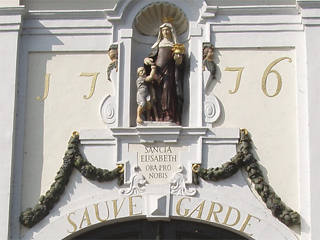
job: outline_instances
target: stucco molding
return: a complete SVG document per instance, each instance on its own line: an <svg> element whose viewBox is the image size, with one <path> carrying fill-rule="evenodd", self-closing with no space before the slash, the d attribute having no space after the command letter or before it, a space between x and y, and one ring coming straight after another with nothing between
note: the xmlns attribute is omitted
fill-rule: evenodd
<svg viewBox="0 0 320 240"><path fill-rule="evenodd" d="M20 6L18 7L0 7L0 32L16 31L20 31L22 20L22 18L24 14L24 6Z"/></svg>
<svg viewBox="0 0 320 240"><path fill-rule="evenodd" d="M318 0L298 0L297 3L301 9L301 11L302 23L306 26L320 26L320 1Z"/></svg>

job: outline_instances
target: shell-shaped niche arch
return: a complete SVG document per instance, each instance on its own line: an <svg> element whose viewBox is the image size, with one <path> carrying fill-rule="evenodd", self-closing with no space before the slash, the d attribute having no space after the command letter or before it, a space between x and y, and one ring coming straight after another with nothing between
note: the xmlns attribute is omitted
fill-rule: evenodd
<svg viewBox="0 0 320 240"><path fill-rule="evenodd" d="M177 35L181 34L187 30L188 26L188 21L186 16L184 12L178 7L170 3L161 2L163 3L155 3L147 6L139 12L136 18L136 26L139 31L144 35L153 36L157 35L159 27L162 23L162 18L169 17L173 18L174 22L172 23L175 28Z"/></svg>

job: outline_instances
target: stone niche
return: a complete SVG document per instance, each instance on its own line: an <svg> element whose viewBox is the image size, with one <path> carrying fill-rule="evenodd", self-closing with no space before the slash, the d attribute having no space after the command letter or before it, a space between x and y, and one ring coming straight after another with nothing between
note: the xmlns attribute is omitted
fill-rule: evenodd
<svg viewBox="0 0 320 240"><path fill-rule="evenodd" d="M185 177L188 184L192 183L192 164L200 164L204 162L206 166L211 165L206 162L211 158L207 153L203 153L203 149L226 141L230 148L227 152L236 153L235 147L238 141L239 129L212 130L212 125L220 116L220 107L218 99L212 94L206 94L206 88L213 81L213 77L207 70L203 71L202 63L203 55L202 49L204 42L208 43L203 34L202 27L196 27L198 20L194 9L165 2L155 2L145 5L138 4L127 12L125 23L133 22L129 29L115 21L115 27L118 31L119 40L116 44L118 53L118 70L111 71L110 78L114 85L115 92L114 96L107 96L101 107L101 115L110 133L109 139L116 139L114 146L116 164L125 164L125 183L132 184L132 178L138 174L142 174L148 184L170 183L176 173L182 173ZM155 80L147 86L154 106L151 110L151 121L147 117L146 111L142 115L143 123L137 123L137 68L145 66L149 75L148 67L143 63L146 57L153 57L157 41L159 50L163 36L161 32L160 26L172 29L171 33L172 45L176 43L184 44L184 57L182 65L174 64L156 67L157 84ZM162 102L165 91L168 91L168 113L173 107L177 112L180 104L181 111L178 121L165 121L166 110ZM81 132L80 136L82 140L90 136L90 130ZM172 89L166 90L165 81L171 82ZM153 61L161 62L157 54ZM156 122L155 111L161 120ZM182 107L179 98L183 101Z"/></svg>
<svg viewBox="0 0 320 240"><path fill-rule="evenodd" d="M136 14L130 13L127 17L133 22L129 29L123 29L125 26L117 26L115 21L115 26L118 30L119 42L117 42L119 59L118 68L118 72L111 72L114 81L115 95L106 99L101 108L101 114L108 127L136 127L136 123L137 105L136 101L137 89L136 83L138 67L144 66L144 58L151 54L151 48L157 40L159 31L159 27L163 24L162 19L166 17L172 17L172 25L174 26L177 39L177 42L183 44L185 48L184 74L183 81L179 82L183 98L183 103L181 120L179 125L186 127L196 127L211 126L218 118L220 114L220 106L216 97L212 94L206 94L206 88L212 80L209 71L202 71L202 49L203 43L211 41L204 38L201 27L196 27L197 23L193 10L187 8L184 10L179 6L172 3L158 3L156 2L142 7L142 9L132 9L131 11L135 10ZM145 121L143 125L156 126L155 122L149 123ZM172 100L174 104L178 105L178 100ZM158 103L162 100L158 98Z"/></svg>

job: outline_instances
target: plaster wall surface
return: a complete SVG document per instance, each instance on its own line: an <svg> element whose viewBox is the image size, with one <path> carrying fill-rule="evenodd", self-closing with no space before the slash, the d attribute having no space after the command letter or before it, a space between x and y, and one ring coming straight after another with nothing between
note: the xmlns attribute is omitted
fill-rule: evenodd
<svg viewBox="0 0 320 240"><path fill-rule="evenodd" d="M57 1L39 1L28 0L19 2L26 7L12 8L20 3L15 1L2 1L0 11L0 60L1 84L6 90L1 96L1 101L6 102L1 111L1 179L1 202L3 206L0 219L2 239L23 237L27 230L21 230L17 219L21 211L37 202L39 196L49 188L61 163L69 135L75 130L88 129L106 129L98 109L105 96L115 94L115 83L106 80L106 67L109 62L107 55L108 48L114 41L123 44L122 57L130 55L129 59L122 58L124 68L128 70L123 76L132 86L138 61L143 59L142 53L146 53L156 38L150 37L142 38L135 29L131 30L135 15L150 2L138 1L134 5L129 1L70 1L61 4ZM300 239L316 239L320 237L316 209L319 196L317 189L318 129L319 113L317 109L318 91L319 48L316 42L320 35L319 26L319 1L243 1L240 6L234 1L172 1L188 15L190 22L190 30L180 38L189 46L190 76L188 76L186 101L190 109L185 112L185 127L203 122L193 116L202 114L194 100L201 92L202 87L194 81L202 78L201 63L202 54L201 47L202 42L212 42L215 46L215 60L218 65L217 79L206 90L205 94L214 94L222 104L222 116L210 127L223 128L239 127L248 129L252 136L255 154L263 168L267 180L286 204L301 214L302 218L301 230L294 229ZM49 222L56 220L58 211L67 214L71 208L65 208L65 203L77 210L86 198L77 189L89 190L85 196L97 194L92 204L102 199L105 194L115 194L113 186L94 185L75 173L71 176L73 182L66 190L66 195L56 207L57 211L53 213L40 225L39 230ZM116 155L114 146L107 149L86 147L83 151L96 166L111 169L116 160L106 162L104 156L111 154ZM128 105L134 100L134 88L123 88L123 100L130 96L124 104L126 115L122 121L129 126L134 121L134 107ZM276 93L279 81L274 73L266 76L266 93L262 88L263 73L272 61L286 57L273 67L282 77L282 88L276 97L266 96ZM233 154L215 156L216 147L207 145L203 148L208 152L207 167L219 166ZM99 73L94 94L90 99L85 99L90 90L92 77L80 76L82 73ZM50 74L50 86L48 98L44 101L37 100L43 93L45 74ZM238 91L230 95L235 88L238 71L229 69L243 67ZM251 202L259 206L260 202L253 196ZM219 192L219 186L213 186L212 191ZM95 156L94 151L101 152L102 156ZM227 192L233 188L221 188ZM98 193L100 188L105 192Z"/></svg>

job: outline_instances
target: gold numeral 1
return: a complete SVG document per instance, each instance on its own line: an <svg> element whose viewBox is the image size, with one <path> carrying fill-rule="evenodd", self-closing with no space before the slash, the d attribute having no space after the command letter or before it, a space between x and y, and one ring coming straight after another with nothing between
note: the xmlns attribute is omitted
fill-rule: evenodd
<svg viewBox="0 0 320 240"><path fill-rule="evenodd" d="M42 98L39 97L39 95L36 99L39 101L42 101L46 99L48 95L49 89L50 78L50 74L45 74L45 81L44 90L44 94Z"/></svg>
<svg viewBox="0 0 320 240"><path fill-rule="evenodd" d="M287 59L288 59L291 64L292 60L292 59L288 57L283 57L275 60L269 64L263 74L262 81L261 86L262 84L262 90L265 95L269 97L273 97L277 96L280 92L282 87L282 78L279 72L275 70L271 70L273 67L281 61ZM278 82L276 92L272 95L268 94L266 86L267 78L270 73L272 73L276 74Z"/></svg>
<svg viewBox="0 0 320 240"><path fill-rule="evenodd" d="M80 75L80 76L89 77L93 77L92 80L90 91L89 95L88 96L84 95L83 97L84 99L88 99L91 98L94 92L97 78L99 74L99 72L97 73L86 73L82 72Z"/></svg>
<svg viewBox="0 0 320 240"><path fill-rule="evenodd" d="M238 90L240 85L241 77L244 67L227 67L226 66L225 71L238 71L236 82L236 85L234 90L233 91L229 90L229 93L232 94L236 93Z"/></svg>

